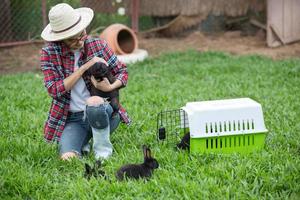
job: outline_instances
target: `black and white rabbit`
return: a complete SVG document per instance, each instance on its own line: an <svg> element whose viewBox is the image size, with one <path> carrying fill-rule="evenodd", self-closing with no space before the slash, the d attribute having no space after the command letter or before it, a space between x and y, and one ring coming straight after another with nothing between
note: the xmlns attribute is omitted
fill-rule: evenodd
<svg viewBox="0 0 300 200"><path fill-rule="evenodd" d="M101 168L101 164L102 165L100 160L97 160L95 164L94 163L94 167L92 167L86 163L85 164L85 168L84 177L88 179L90 179L92 176L96 178L101 177L105 177L103 178L107 179L107 177L105 173Z"/></svg>
<svg viewBox="0 0 300 200"><path fill-rule="evenodd" d="M143 145L144 162L140 164L130 164L122 166L118 171L117 170L116 176L118 180L122 180L125 178L131 178L135 179L144 178L148 178L152 176L153 170L159 167L159 164L157 160L152 157L151 156L151 150L145 145Z"/></svg>
<svg viewBox="0 0 300 200"><path fill-rule="evenodd" d="M176 145L178 149L189 150L190 148L190 134L188 131L182 138L180 142L181 143L179 143Z"/></svg>

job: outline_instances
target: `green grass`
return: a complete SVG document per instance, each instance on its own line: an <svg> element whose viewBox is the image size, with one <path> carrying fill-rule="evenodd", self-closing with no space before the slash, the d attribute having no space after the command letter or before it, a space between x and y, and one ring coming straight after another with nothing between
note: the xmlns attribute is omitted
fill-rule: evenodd
<svg viewBox="0 0 300 200"><path fill-rule="evenodd" d="M238 57L216 52L199 53L192 50L184 53L172 53L129 66L130 77L127 88L121 91L122 101L133 120L131 127L120 126L112 136L115 151L113 157L103 166L111 181L93 178L89 181L83 178L83 162L94 163L92 156L79 160L64 162L58 159L57 146L44 143L42 133L43 123L47 116L50 100L43 86L42 75L31 73L0 76L0 186L0 199L230 199L300 199L300 193L300 108L300 60L295 59L279 61L257 56L248 56ZM263 151L245 155L234 154L226 155L207 154L203 155L190 155L186 152L176 152L172 145L162 145L155 142L156 114L163 110L179 108L190 101L249 97L261 103L263 108L266 127L269 131ZM149 144L160 165L159 169L155 171L153 176L147 183L141 180L133 181L117 182L114 174L122 164L142 162L141 144Z"/></svg>

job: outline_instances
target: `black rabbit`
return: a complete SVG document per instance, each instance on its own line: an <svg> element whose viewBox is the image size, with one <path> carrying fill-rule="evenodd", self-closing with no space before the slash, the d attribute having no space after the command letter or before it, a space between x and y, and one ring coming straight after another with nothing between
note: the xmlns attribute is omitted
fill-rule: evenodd
<svg viewBox="0 0 300 200"><path fill-rule="evenodd" d="M94 77L97 81L101 81L104 79L102 78L107 78L111 84L112 83L115 82L116 79L112 74L107 65L101 62L98 62L89 68L87 72L89 76L94 76ZM92 85L91 88L91 95L94 96L99 96L103 98L108 98L112 107L114 111L114 112L118 111L120 107L119 100L119 89L116 89L110 92L104 92L100 90L99 90Z"/></svg>
<svg viewBox="0 0 300 200"><path fill-rule="evenodd" d="M155 159L151 157L151 151L147 146L143 145L144 161L142 164L130 164L122 166L122 167L117 171L116 176L118 180L122 180L125 178L131 178L135 179L144 178L148 178L152 176L153 170L159 167L158 161Z"/></svg>
<svg viewBox="0 0 300 200"><path fill-rule="evenodd" d="M105 173L101 168L101 161L99 160L97 160L96 163L95 162L93 169L91 166L86 163L85 164L85 170L84 177L88 179L90 179L92 176L96 178L99 177L105 177L103 178L107 179L107 177Z"/></svg>
<svg viewBox="0 0 300 200"><path fill-rule="evenodd" d="M181 143L179 143L176 145L178 149L189 150L190 148L190 134L188 131L183 137L180 142Z"/></svg>

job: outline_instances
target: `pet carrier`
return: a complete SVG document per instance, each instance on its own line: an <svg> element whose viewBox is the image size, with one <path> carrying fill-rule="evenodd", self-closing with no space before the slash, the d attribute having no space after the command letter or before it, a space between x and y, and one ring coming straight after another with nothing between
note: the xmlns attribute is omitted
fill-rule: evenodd
<svg viewBox="0 0 300 200"><path fill-rule="evenodd" d="M234 152L247 153L251 152L255 150L259 150L263 148L267 131L265 127L261 105L255 101L249 98L241 98L239 99L218 100L212 101L190 102L185 105L182 109L162 112L158 116L158 139L163 140L174 140L184 133L190 132L190 151L203 153L206 152L211 152L230 153Z"/></svg>
<svg viewBox="0 0 300 200"><path fill-rule="evenodd" d="M187 116L184 110L180 109L176 109L178 110L169 110L160 112L157 117L157 127L158 133L157 137L158 141L160 141L168 143L173 144L179 140L181 136L188 132L188 125Z"/></svg>

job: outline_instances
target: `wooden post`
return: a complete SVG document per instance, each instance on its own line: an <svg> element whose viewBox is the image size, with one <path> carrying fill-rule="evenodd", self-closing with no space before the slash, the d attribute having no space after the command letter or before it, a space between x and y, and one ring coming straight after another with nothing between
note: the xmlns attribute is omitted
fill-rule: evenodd
<svg viewBox="0 0 300 200"><path fill-rule="evenodd" d="M42 8L42 13L43 25L44 29L46 27L48 23L47 12L47 0L42 0L42 6L41 10Z"/></svg>
<svg viewBox="0 0 300 200"><path fill-rule="evenodd" d="M139 0L132 0L131 3L131 27L136 34L139 30Z"/></svg>

